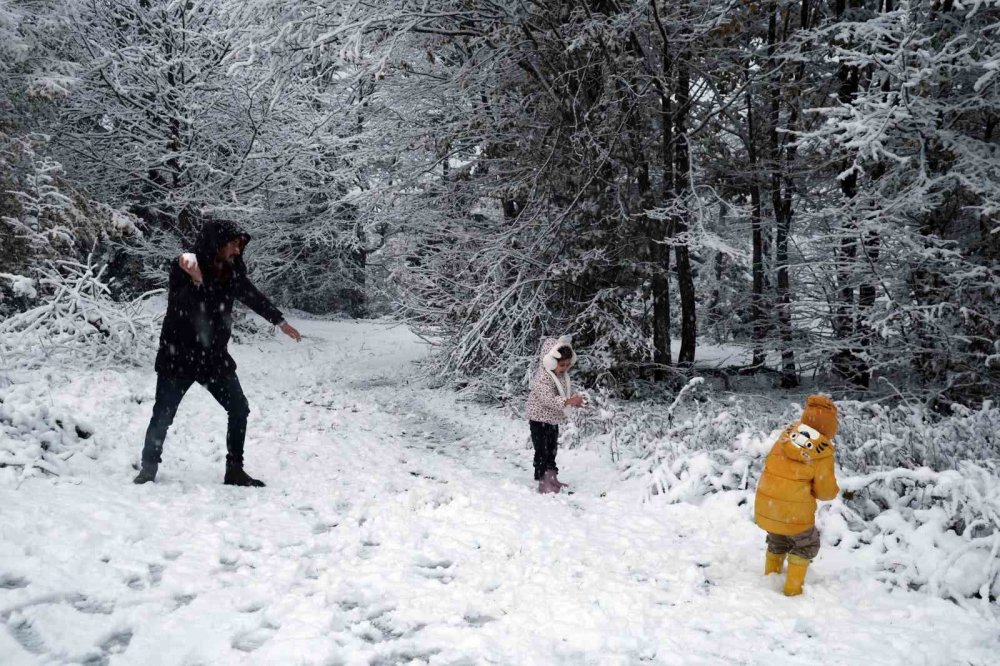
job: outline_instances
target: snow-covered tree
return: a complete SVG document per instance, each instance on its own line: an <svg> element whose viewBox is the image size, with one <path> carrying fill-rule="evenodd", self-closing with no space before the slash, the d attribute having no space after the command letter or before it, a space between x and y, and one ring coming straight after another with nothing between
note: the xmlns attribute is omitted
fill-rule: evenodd
<svg viewBox="0 0 1000 666"><path fill-rule="evenodd" d="M66 33L67 24L49 14L47 5L0 2L0 276L0 313L26 308L38 295L36 281L47 262L62 259L74 260L90 255L98 245L105 250L109 242L135 236L137 231L132 217L123 211L94 200L67 178L64 167L53 155L50 136L44 132L56 106L64 100L74 84L75 64L60 58L55 46Z"/></svg>
<svg viewBox="0 0 1000 666"><path fill-rule="evenodd" d="M811 278L805 283L815 290L810 297L826 304L830 339L822 345L833 357L835 370L856 384L868 386L872 376L914 375L926 385L939 387L946 400L972 400L990 394L1000 378L1000 312L998 308L1000 177L995 128L1000 112L996 67L1000 46L996 38L1000 7L995 3L891 2L835 6L828 19L805 38L813 43L829 45L827 53L838 65L835 96L808 111L824 121L818 128L802 134L797 141L817 162L828 165L827 182L836 184L811 215L814 236L805 243ZM796 58L817 57L800 50Z"/></svg>
<svg viewBox="0 0 1000 666"><path fill-rule="evenodd" d="M355 208L349 200L357 171L340 156L356 130L339 86L329 86L337 72L277 56L260 58L255 38L276 28L274 11L230 0L166 1L128 0L97 2L80 0L69 5L75 31L66 51L79 63L79 80L54 122L59 153L72 179L103 200L129 209L142 219L146 242L131 246L149 276L161 277L160 264L196 235L203 218L232 217L248 228L256 240L251 246L255 267L266 284L286 294L288 303L325 311L343 305L345 293L354 309L364 283L357 257L379 245L359 232Z"/></svg>

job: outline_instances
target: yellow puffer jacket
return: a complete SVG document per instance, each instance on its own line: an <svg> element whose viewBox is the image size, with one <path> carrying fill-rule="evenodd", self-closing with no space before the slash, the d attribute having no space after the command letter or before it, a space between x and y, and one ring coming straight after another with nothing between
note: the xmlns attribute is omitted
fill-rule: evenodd
<svg viewBox="0 0 1000 666"><path fill-rule="evenodd" d="M757 487L755 505L755 521L758 526L770 533L789 536L798 534L814 526L817 499L826 501L834 499L839 491L834 468L834 446L830 440L814 431L811 437L804 437L799 430L801 423L797 421L790 425L775 443L766 460L763 473ZM797 445L793 440L793 435L802 445Z"/></svg>

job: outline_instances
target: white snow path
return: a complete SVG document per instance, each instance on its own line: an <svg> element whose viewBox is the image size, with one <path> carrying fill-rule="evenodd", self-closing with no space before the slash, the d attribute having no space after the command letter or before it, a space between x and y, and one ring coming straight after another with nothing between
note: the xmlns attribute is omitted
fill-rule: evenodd
<svg viewBox="0 0 1000 666"><path fill-rule="evenodd" d="M54 406L83 413L95 426L102 453L98 461L76 461L76 476L0 487L0 664L403 664L877 664L882 665L995 664L1000 657L1000 631L994 607L978 614L920 593L883 588L853 553L826 547L810 571L804 597L785 599L777 577L762 578L763 538L736 494L716 496L699 506L642 504L638 483L622 481L606 455L586 450L560 451L561 477L573 484L574 495L540 497L533 490L525 423L416 383L411 363L424 352L408 332L373 324L302 321L303 343L276 340L234 349L251 408L246 469L269 484L262 490L223 487L225 415L202 388L193 387L168 434L158 484L136 487L130 481L150 412L155 376L150 372L54 373L34 377Z"/></svg>

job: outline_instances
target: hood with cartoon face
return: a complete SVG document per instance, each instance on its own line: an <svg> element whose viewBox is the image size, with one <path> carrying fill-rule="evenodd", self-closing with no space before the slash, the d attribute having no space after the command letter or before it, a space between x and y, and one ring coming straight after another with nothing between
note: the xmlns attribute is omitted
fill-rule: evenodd
<svg viewBox="0 0 1000 666"><path fill-rule="evenodd" d="M809 462L833 456L834 452L834 444L817 430L799 421L795 421L787 428L783 436L782 451L787 458L802 462Z"/></svg>
<svg viewBox="0 0 1000 666"><path fill-rule="evenodd" d="M555 370L558 364L561 359L557 351L562 347L569 347L571 351L570 363L570 367L575 366L576 358L575 351L572 346L572 336L565 335L557 338L553 337L544 339L541 345L540 354L541 365L550 372Z"/></svg>

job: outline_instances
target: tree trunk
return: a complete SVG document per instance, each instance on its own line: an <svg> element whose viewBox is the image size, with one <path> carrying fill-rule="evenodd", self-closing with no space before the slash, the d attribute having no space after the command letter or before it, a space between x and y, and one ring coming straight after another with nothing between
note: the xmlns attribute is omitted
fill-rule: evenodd
<svg viewBox="0 0 1000 666"><path fill-rule="evenodd" d="M676 192L684 208L676 217L676 222L674 243L681 311L681 346L678 356L678 364L682 366L690 366L694 363L696 347L696 310L695 291L688 245L688 210L684 201L690 182L690 150L686 124L690 106L690 73L688 62L690 55L689 45L685 44L684 49L678 59L675 95L677 100L674 125L677 138L675 152L675 164Z"/></svg>
<svg viewBox="0 0 1000 666"><path fill-rule="evenodd" d="M777 289L776 294L777 319L781 345L781 386L787 389L799 384L792 345L791 309L788 245L791 222L791 201L790 182L784 167L783 153L784 149L778 133L782 87L782 69L777 69L771 76L768 85L769 182L772 208L775 220L775 257ZM768 53L771 66L775 66L773 59L778 44L778 7L772 2L769 6L768 41Z"/></svg>
<svg viewBox="0 0 1000 666"><path fill-rule="evenodd" d="M762 229L762 219L760 186L757 181L758 163L755 128L756 119L753 111L752 86L747 85L746 95L748 136L747 147L750 172L752 181L749 186L749 192L751 207L752 254L752 285L750 314L753 344L751 366L755 368L763 367L766 360L764 344L768 326L764 314L764 245ZM745 68L747 82L751 76L748 64Z"/></svg>
<svg viewBox="0 0 1000 666"><path fill-rule="evenodd" d="M870 372L866 363L856 349L857 337L857 328L854 278L856 273L859 241L857 224L853 217L845 220L842 229L837 263L838 295L833 325L835 335L839 340L839 347L832 359L834 373L856 386L868 387ZM841 104L850 105L860 88L861 72L856 65L841 63L838 72L839 86L838 97ZM841 191L850 206L858 193L858 173L853 171L841 180ZM847 8L844 0L838 0L836 7L837 18L842 19ZM850 7L855 7L852 0Z"/></svg>
<svg viewBox="0 0 1000 666"><path fill-rule="evenodd" d="M672 363L670 320L671 312L669 274L670 266L670 248L667 242L670 235L666 218L652 221L651 254L654 264L654 273L652 282L654 363L661 367L659 375L665 377L664 368ZM663 206L672 205L676 198L674 178L674 144L672 92L670 88L673 66L667 42L662 43L662 68L660 90L661 146L661 162L663 171L662 202Z"/></svg>

